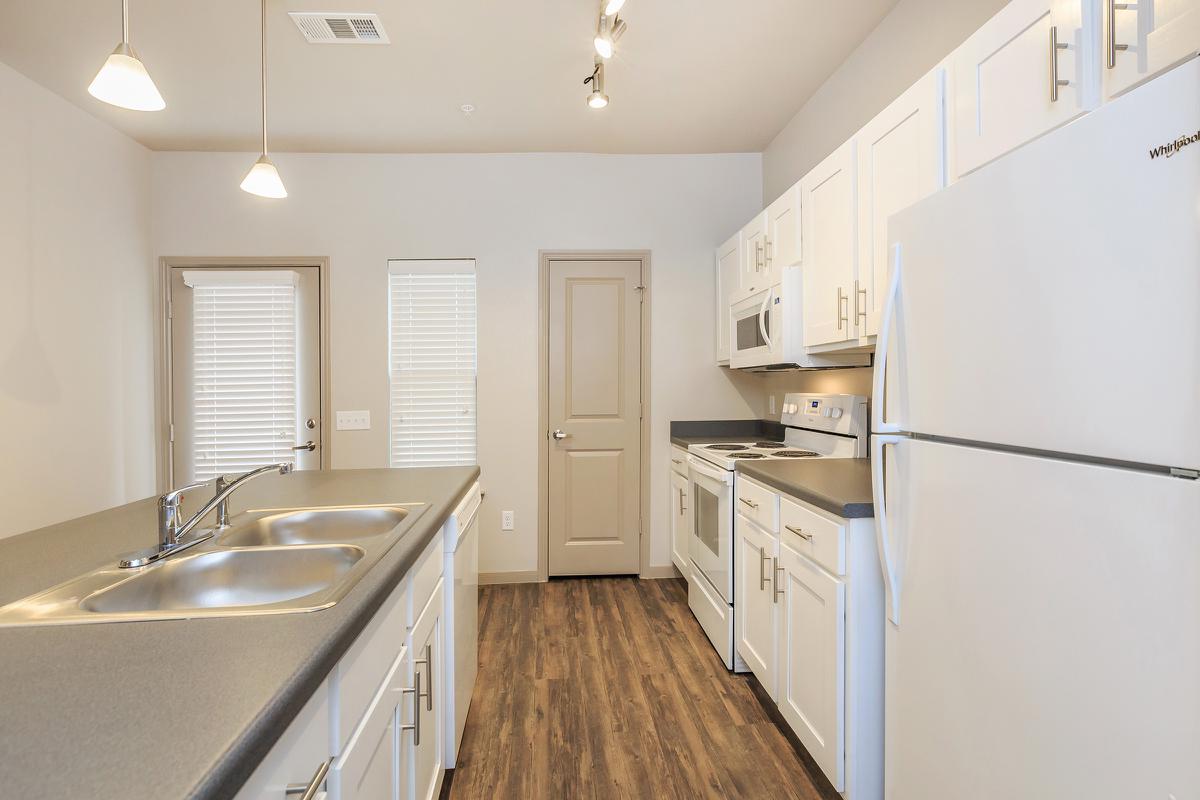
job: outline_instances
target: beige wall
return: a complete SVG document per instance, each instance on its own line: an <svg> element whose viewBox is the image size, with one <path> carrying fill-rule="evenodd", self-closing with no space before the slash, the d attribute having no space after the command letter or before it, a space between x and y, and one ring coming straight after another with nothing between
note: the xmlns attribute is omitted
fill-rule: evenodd
<svg viewBox="0 0 1200 800"><path fill-rule="evenodd" d="M0 421L0 537L58 522L150 495L154 492L152 301L151 255L149 242L150 154L145 148L0 63Z"/></svg>
<svg viewBox="0 0 1200 800"><path fill-rule="evenodd" d="M803 392L859 394L870 398L873 372L870 367L845 369L768 373L758 375L761 397L758 413L765 419L780 420L783 396L787 393ZM770 410L770 397L775 399L774 412Z"/></svg>
<svg viewBox="0 0 1200 800"><path fill-rule="evenodd" d="M713 250L720 236L757 212L761 196L761 160L758 154L702 156L489 155L276 155L290 197L281 203L255 198L237 190L242 175L254 158L252 154L156 153L154 159L154 247L156 255L254 256L327 255L331 263L332 396L334 409L370 409L373 429L332 434L334 468L387 466L386 278L388 258L473 258L477 260L479 301L479 457L488 494L481 519L481 569L494 573L536 569L537 451L544 434L537 428L538 249L647 249L652 251L652 473L651 564L669 565L667 525L669 419L754 417L762 403L761 387L752 376L731 375L713 366ZM516 531L500 532L500 511L516 511Z"/></svg>
<svg viewBox="0 0 1200 800"><path fill-rule="evenodd" d="M775 199L928 71L1006 4L1007 0L902 0L811 98L767 147L763 155L763 205Z"/></svg>

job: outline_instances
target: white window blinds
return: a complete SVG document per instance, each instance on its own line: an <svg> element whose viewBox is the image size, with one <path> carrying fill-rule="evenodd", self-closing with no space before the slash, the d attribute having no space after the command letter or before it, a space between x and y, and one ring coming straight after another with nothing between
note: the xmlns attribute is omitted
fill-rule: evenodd
<svg viewBox="0 0 1200 800"><path fill-rule="evenodd" d="M476 282L472 261L446 261L424 262L393 261L389 263L390 312L390 462L393 467L470 465L476 463Z"/></svg>
<svg viewBox="0 0 1200 800"><path fill-rule="evenodd" d="M296 273L285 270L230 272L185 271L184 282L193 288L193 451L195 480L208 480L220 474L243 472L268 463L293 460L291 448L297 436L297 346Z"/></svg>

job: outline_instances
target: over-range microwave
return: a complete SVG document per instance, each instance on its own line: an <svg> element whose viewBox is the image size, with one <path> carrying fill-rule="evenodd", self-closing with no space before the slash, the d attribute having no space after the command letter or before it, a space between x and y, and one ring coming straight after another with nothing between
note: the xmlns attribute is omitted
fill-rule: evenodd
<svg viewBox="0 0 1200 800"><path fill-rule="evenodd" d="M733 293L730 306L730 367L737 369L770 370L779 369L813 369L870 365L870 355L862 353L848 354L808 354L803 344L802 295L801 267L790 267L783 270L783 278L780 283L763 290L744 290Z"/></svg>

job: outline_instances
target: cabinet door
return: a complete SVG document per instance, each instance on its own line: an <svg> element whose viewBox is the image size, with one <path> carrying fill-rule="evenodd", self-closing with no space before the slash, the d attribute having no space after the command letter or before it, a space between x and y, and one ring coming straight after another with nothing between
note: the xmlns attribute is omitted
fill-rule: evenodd
<svg viewBox="0 0 1200 800"><path fill-rule="evenodd" d="M671 494L671 522L670 526L673 563L684 575L688 575L688 538L690 533L689 482L687 477L672 470L670 474Z"/></svg>
<svg viewBox="0 0 1200 800"><path fill-rule="evenodd" d="M769 286L767 273L766 258L767 214L764 210L742 229L741 234L743 256L741 260L742 268L741 278L739 285L743 292L762 290Z"/></svg>
<svg viewBox="0 0 1200 800"><path fill-rule="evenodd" d="M412 659L414 678L413 686L418 688L419 715L413 718L419 729L413 753L413 800L435 800L439 795L444 767L445 709L443 680L444 670L440 673L443 649L442 642L443 582L439 580L430 601L414 625L412 632Z"/></svg>
<svg viewBox="0 0 1200 800"><path fill-rule="evenodd" d="M302 709L236 795L234 800L276 800L283 797L287 785L304 784L313 778L318 769L329 757L331 751L330 732L330 710L328 684L324 683ZM325 792L315 795L319 800L325 798Z"/></svg>
<svg viewBox="0 0 1200 800"><path fill-rule="evenodd" d="M778 700L777 661L777 611L778 603L772 571L778 555L778 539L758 527L739 513L736 518L735 638L736 650L773 700Z"/></svg>
<svg viewBox="0 0 1200 800"><path fill-rule="evenodd" d="M845 781L845 584L784 544L780 549L779 563L783 588L781 630L782 665L779 704L782 715L836 789L842 792Z"/></svg>
<svg viewBox="0 0 1200 800"><path fill-rule="evenodd" d="M924 77L863 128L856 137L859 223L858 274L853 291L852 312L862 335L877 335L888 281L888 218L944 186L944 116L943 101L944 71L939 67Z"/></svg>
<svg viewBox="0 0 1200 800"><path fill-rule="evenodd" d="M843 145L803 178L800 184L800 198L803 221L803 274L804 344L809 347L840 342L855 338L851 308L856 268L855 261L857 213L855 170L855 143L852 139Z"/></svg>
<svg viewBox="0 0 1200 800"><path fill-rule="evenodd" d="M1104 37L1101 57L1104 61L1104 88L1106 97L1111 98L1195 55L1200 47L1200 5L1194 0L1139 0L1135 3L1119 3L1114 0L1102 0L1104 7Z"/></svg>
<svg viewBox="0 0 1200 800"><path fill-rule="evenodd" d="M1081 22L1081 4L1086 0L1013 0L959 47L951 57L953 167L955 179L1082 114L1086 109L1087 85L1096 66L1081 59L1080 44L1089 40ZM1053 57L1059 80L1069 82L1055 90L1051 83ZM1066 49L1051 49L1052 29Z"/></svg>
<svg viewBox="0 0 1200 800"><path fill-rule="evenodd" d="M774 286L782 281L782 269L801 263L801 245L800 193L798 183L769 205L766 211L767 221L767 233L765 243L766 286Z"/></svg>
<svg viewBox="0 0 1200 800"><path fill-rule="evenodd" d="M730 306L733 296L739 287L743 270L742 262L744 255L742 247L740 231L716 250L716 298L717 332L716 359L718 364L728 364L730 357Z"/></svg>
<svg viewBox="0 0 1200 800"><path fill-rule="evenodd" d="M340 755L335 761L329 773L329 800L401 800L408 797L408 762L406 745L411 739L399 726L413 702L411 692L405 692L407 675L410 669L409 652L406 646L401 651L388 675L369 706L367 712Z"/></svg>

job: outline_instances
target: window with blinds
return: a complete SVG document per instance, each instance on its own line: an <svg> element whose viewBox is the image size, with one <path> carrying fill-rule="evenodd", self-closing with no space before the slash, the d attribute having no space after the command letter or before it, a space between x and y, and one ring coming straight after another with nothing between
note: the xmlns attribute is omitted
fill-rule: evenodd
<svg viewBox="0 0 1200 800"><path fill-rule="evenodd" d="M477 463L476 436L476 282L473 261L393 261L389 263L389 288L390 462L392 467L471 465Z"/></svg>
<svg viewBox="0 0 1200 800"><path fill-rule="evenodd" d="M193 288L193 447L195 480L207 480L221 474L244 472L264 464L292 460L291 447L297 436L297 344L296 273L284 270L236 273L206 272L185 273L185 283Z"/></svg>

